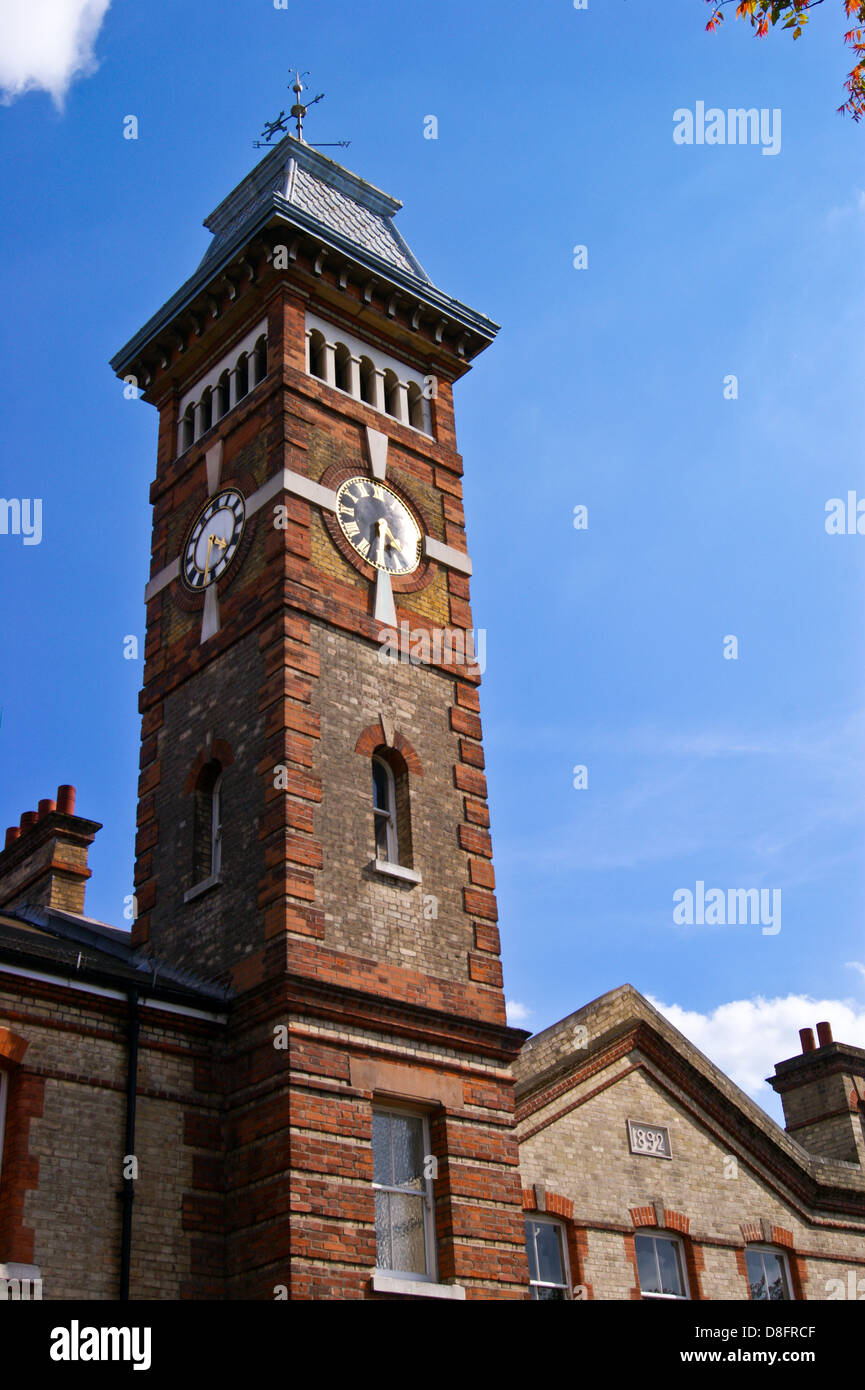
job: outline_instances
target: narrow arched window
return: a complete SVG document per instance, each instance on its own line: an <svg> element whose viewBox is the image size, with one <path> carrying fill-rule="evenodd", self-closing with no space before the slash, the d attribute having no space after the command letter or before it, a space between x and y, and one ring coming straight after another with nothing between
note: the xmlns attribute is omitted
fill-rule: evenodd
<svg viewBox="0 0 865 1390"><path fill-rule="evenodd" d="M309 336L309 368L310 374L324 380L326 375L325 364L325 342L324 335L318 330L312 330Z"/></svg>
<svg viewBox="0 0 865 1390"><path fill-rule="evenodd" d="M206 388L202 395L201 402L201 432L203 433L209 429L213 422L213 398L211 388Z"/></svg>
<svg viewBox="0 0 865 1390"><path fill-rule="evenodd" d="M230 373L226 370L220 376L216 390L216 403L217 419L221 419L230 409Z"/></svg>
<svg viewBox="0 0 865 1390"><path fill-rule="evenodd" d="M375 859L406 868L413 868L413 856L408 767L401 753L395 748L382 745L374 750L372 758L373 812L375 839Z"/></svg>
<svg viewBox="0 0 865 1390"><path fill-rule="evenodd" d="M193 444L195 437L195 407L193 403L187 406L181 421L181 451L187 450Z"/></svg>
<svg viewBox="0 0 865 1390"><path fill-rule="evenodd" d="M420 386L414 381L408 383L407 393L409 416L409 422L415 429L425 430L424 405L422 392Z"/></svg>
<svg viewBox="0 0 865 1390"><path fill-rule="evenodd" d="M236 397L238 401L249 392L249 357L244 352L239 358L235 368L236 378Z"/></svg>
<svg viewBox="0 0 865 1390"><path fill-rule="evenodd" d="M223 770L219 761L215 759L205 765L198 777L195 790L193 849L193 874L195 883L218 877L222 866L222 780Z"/></svg>
<svg viewBox="0 0 865 1390"><path fill-rule="evenodd" d="M350 393L351 389L351 376L350 367L351 355L347 345L337 342L335 350L335 385L341 390Z"/></svg>
<svg viewBox="0 0 865 1390"><path fill-rule="evenodd" d="M394 371L387 369L384 374L385 409L388 414L396 418L399 414L398 401L399 381Z"/></svg>
<svg viewBox="0 0 865 1390"><path fill-rule="evenodd" d="M375 405L375 388L374 384L375 370L374 364L368 356L360 356L360 381L361 399L371 405Z"/></svg>
<svg viewBox="0 0 865 1390"><path fill-rule="evenodd" d="M394 775L390 766L379 755L372 758L373 808L375 835L375 858L390 863L399 863L397 828L396 790Z"/></svg>
<svg viewBox="0 0 865 1390"><path fill-rule="evenodd" d="M253 384L256 385L265 378L267 370L267 355L266 338L263 334L255 343L253 359L254 370L253 375L254 377Z"/></svg>

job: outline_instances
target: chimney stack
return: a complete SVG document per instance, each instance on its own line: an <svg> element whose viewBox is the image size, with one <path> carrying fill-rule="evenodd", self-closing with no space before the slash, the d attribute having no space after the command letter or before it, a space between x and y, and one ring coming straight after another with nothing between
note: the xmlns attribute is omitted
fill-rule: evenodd
<svg viewBox="0 0 865 1390"><path fill-rule="evenodd" d="M812 1028L800 1029L801 1054L775 1065L775 1075L767 1079L782 1099L787 1133L812 1154L860 1164L865 1170L865 1049L835 1042L830 1024L824 1021L816 1024L817 1046Z"/></svg>
<svg viewBox="0 0 865 1390"><path fill-rule="evenodd" d="M51 907L79 915L83 914L86 882L91 873L87 865L88 849L101 825L75 815L75 787L61 784L57 791L57 799L43 799L38 802L38 810L22 813L19 826L7 828L4 848L0 852L0 908L12 912L16 906L36 906Z"/></svg>

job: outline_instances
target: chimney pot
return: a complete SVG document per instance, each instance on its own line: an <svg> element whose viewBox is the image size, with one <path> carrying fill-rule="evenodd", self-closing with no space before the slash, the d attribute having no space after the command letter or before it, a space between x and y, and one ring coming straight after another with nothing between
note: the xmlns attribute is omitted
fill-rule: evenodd
<svg viewBox="0 0 865 1390"><path fill-rule="evenodd" d="M50 799L41 799L38 804L38 815L40 819L56 809L56 804L54 800Z"/></svg>
<svg viewBox="0 0 865 1390"><path fill-rule="evenodd" d="M16 826L7 828L6 832L4 849L20 837L20 827Z"/></svg>
<svg viewBox="0 0 865 1390"><path fill-rule="evenodd" d="M33 811L29 811L22 814L20 820L20 829L22 833L26 833L38 820L38 812Z"/></svg>
<svg viewBox="0 0 865 1390"><path fill-rule="evenodd" d="M76 791L75 787L67 784L58 787L57 796L57 809L66 814L74 814L75 807Z"/></svg>
<svg viewBox="0 0 865 1390"><path fill-rule="evenodd" d="M816 1047L815 1042L814 1033L812 1028L803 1028L799 1030L800 1040L803 1054L814 1051Z"/></svg>
<svg viewBox="0 0 865 1390"><path fill-rule="evenodd" d="M817 1022L817 1034L819 1046L822 1047L832 1043L833 1039L831 1024L828 1022Z"/></svg>

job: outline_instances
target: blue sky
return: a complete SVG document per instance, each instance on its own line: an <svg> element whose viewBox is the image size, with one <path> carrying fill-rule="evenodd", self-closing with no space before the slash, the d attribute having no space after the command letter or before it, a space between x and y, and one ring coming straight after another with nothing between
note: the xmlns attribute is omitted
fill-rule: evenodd
<svg viewBox="0 0 865 1390"><path fill-rule="evenodd" d="M118 924L132 875L141 662L123 660L124 636L143 632L157 416L145 403L125 401L107 360L192 271L210 239L200 222L256 161L252 140L287 101L288 67L299 62L326 98L309 116L308 139L353 141L339 158L405 202L397 225L437 285L503 324L499 338L456 389L477 622L488 634L482 699L507 990L516 1021L537 1030L625 979L663 1005L692 1038L778 1115L759 1079L798 1047L795 1029L829 1016L838 1037L865 1044L865 755L864 537L826 535L825 502L865 488L862 463L864 131L836 113L846 68L840 5L816 12L802 41L777 33L761 44L732 20L710 37L702 0L609 0L442 4L228 3L45 0L4 18L0 120L6 212L0 227L3 453L0 493L43 500L42 544L0 534L3 635L0 692L0 803L8 825L67 780L79 787L79 811L105 823L92 850L88 913ZM674 111L700 103L781 111L781 147L674 144ZM674 925L673 893L696 886L781 890L783 927ZM77 62L73 19L85 7L92 17ZM139 139L122 138L126 115L138 117ZM423 139L426 115L438 116L438 140ZM738 637L738 660L723 659L726 636ZM726 375L738 377L738 399L723 398ZM573 267L575 245L588 247L588 268ZM573 788L575 765L588 767L588 787ZM578 504L588 506L588 529L572 526Z"/></svg>

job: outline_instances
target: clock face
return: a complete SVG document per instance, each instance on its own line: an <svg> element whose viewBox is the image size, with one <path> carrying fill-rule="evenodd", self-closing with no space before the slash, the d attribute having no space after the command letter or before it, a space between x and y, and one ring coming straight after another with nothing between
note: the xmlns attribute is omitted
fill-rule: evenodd
<svg viewBox="0 0 865 1390"><path fill-rule="evenodd" d="M236 489L227 489L214 495L197 516L188 537L182 558L182 577L186 586L193 591L200 591L222 577L235 555L243 533L245 518L245 505L243 495Z"/></svg>
<svg viewBox="0 0 865 1390"><path fill-rule="evenodd" d="M357 476L344 481L337 492L336 516L341 530L357 553L375 567L395 575L406 575L417 569L421 556L421 533L413 516L407 507L387 485L369 477Z"/></svg>

